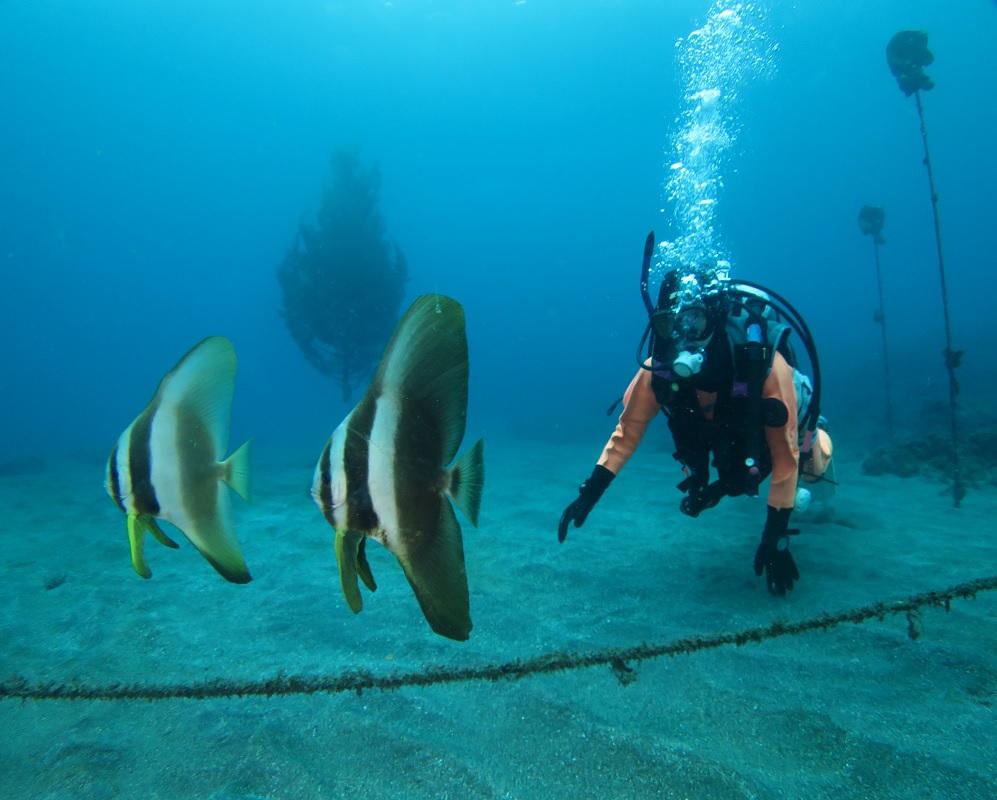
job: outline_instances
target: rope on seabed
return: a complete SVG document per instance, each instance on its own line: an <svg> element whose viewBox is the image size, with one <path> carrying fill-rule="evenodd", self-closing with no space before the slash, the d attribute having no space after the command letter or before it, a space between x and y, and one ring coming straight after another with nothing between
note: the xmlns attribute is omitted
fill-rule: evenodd
<svg viewBox="0 0 997 800"><path fill-rule="evenodd" d="M692 636L656 644L648 643L626 648L609 648L589 653L558 652L510 662L462 668L432 667L416 672L398 672L381 675L365 670L353 670L335 675L291 676L281 673L264 681L239 681L217 679L189 685L111 685L90 687L74 683L33 683L21 678L0 683L0 699L43 700L132 700L213 699L239 697L308 695L395 689L477 681L519 680L530 676L600 666L610 666L622 684L627 684L636 677L627 662L640 662L665 656L683 655L733 644L737 646L817 630L826 631L847 622L859 624L871 619L906 614L910 639L919 638L918 611L927 606L949 609L952 599L975 599L977 594L997 589L996 576L955 585L945 590L916 594L900 600L882 602L833 614L824 614L794 623L776 621L770 625L705 636Z"/></svg>

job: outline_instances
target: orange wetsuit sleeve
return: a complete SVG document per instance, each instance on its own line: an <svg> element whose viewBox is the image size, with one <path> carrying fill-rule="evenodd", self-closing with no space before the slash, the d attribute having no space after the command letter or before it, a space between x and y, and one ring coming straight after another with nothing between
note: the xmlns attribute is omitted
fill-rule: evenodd
<svg viewBox="0 0 997 800"><path fill-rule="evenodd" d="M641 369L631 382L624 396L624 407L615 430L607 443L599 460L598 464L610 470L614 475L618 473L636 450L650 421L655 417L662 407L656 400L651 384L652 372L646 369Z"/></svg>
<svg viewBox="0 0 997 800"><path fill-rule="evenodd" d="M794 507L798 479L799 451L797 425L797 399L793 370L778 351L763 387L763 398L776 398L784 403L789 412L787 422L784 426L776 428L765 427L765 434L772 461L768 501L768 505L778 509Z"/></svg>

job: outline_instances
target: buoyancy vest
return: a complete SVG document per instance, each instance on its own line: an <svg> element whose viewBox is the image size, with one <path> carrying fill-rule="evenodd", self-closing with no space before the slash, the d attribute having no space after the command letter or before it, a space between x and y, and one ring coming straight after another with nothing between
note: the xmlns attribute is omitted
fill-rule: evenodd
<svg viewBox="0 0 997 800"><path fill-rule="evenodd" d="M763 319L760 342L752 342L748 329L752 319L746 314L728 314L725 323L725 330L730 349L731 361L734 367L734 377L729 391L731 397L748 396L753 362L762 366L762 383L771 368L775 353L780 352L791 367L796 368L797 364L795 355L789 341L792 328L781 320ZM659 403L666 409L670 408L674 393L686 382L672 371L671 360L656 352L652 357L652 388ZM754 344L759 344L761 348L754 348Z"/></svg>
<svg viewBox="0 0 997 800"><path fill-rule="evenodd" d="M708 450L714 450L716 466L723 472L733 469L744 476L743 492L756 495L759 482L769 473L770 459L762 434L763 426L780 427L786 424L790 410L776 398L763 399L763 389L776 352L780 353L799 378L807 380L796 368L796 359L790 342L791 326L766 314L767 308L759 305L749 314L743 307L727 315L724 327L729 350L726 386L718 386L716 416L710 413L711 420L704 419L692 380L679 378L672 370L670 359L652 356L652 390L667 415L678 450L676 457L691 468L703 469ZM743 442L742 458L732 459L729 450L732 440L742 438ZM712 356L723 358L722 351ZM799 416L800 408L791 411Z"/></svg>

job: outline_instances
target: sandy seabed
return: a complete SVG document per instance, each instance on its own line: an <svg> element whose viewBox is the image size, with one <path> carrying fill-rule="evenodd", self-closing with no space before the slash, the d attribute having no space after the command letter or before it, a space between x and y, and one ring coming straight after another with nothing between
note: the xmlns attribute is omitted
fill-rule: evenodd
<svg viewBox="0 0 997 800"><path fill-rule="evenodd" d="M792 544L803 577L787 598L771 598L750 567L764 517L764 499L735 498L691 521L677 512L676 466L667 454L645 446L610 488L585 525L557 544L556 520L590 470L599 445L585 447L486 441L486 491L478 530L462 523L475 629L464 644L432 634L393 556L375 544L367 549L379 587L357 617L348 610L339 589L331 532L308 496L311 460L258 462L254 504L235 500L238 534L255 581L245 587L226 584L182 537L180 552L146 543L153 579L141 580L131 570L124 518L102 491L103 463L65 464L0 477L2 559L0 563L0 679L102 687L114 684L190 685L213 679L256 681L279 674L332 675L361 668L379 674L499 663L562 651L583 653L801 620L997 574L997 489L976 486L957 511L943 483L867 475L845 457L836 467L840 486L794 522L804 531ZM329 695L161 701L0 701L0 796L5 800L407 798L912 798L997 798L997 596L986 594L920 613L915 641L903 616L627 665L632 673L601 666L499 682L475 682Z"/></svg>

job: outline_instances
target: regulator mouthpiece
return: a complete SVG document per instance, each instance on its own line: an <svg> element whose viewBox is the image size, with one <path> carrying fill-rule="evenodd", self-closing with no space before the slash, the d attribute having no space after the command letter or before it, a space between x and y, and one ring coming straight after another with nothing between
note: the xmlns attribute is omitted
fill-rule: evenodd
<svg viewBox="0 0 997 800"><path fill-rule="evenodd" d="M705 360L701 351L691 352L687 350L682 350L675 359L673 363L672 368L676 375L681 378L688 378L699 373Z"/></svg>

